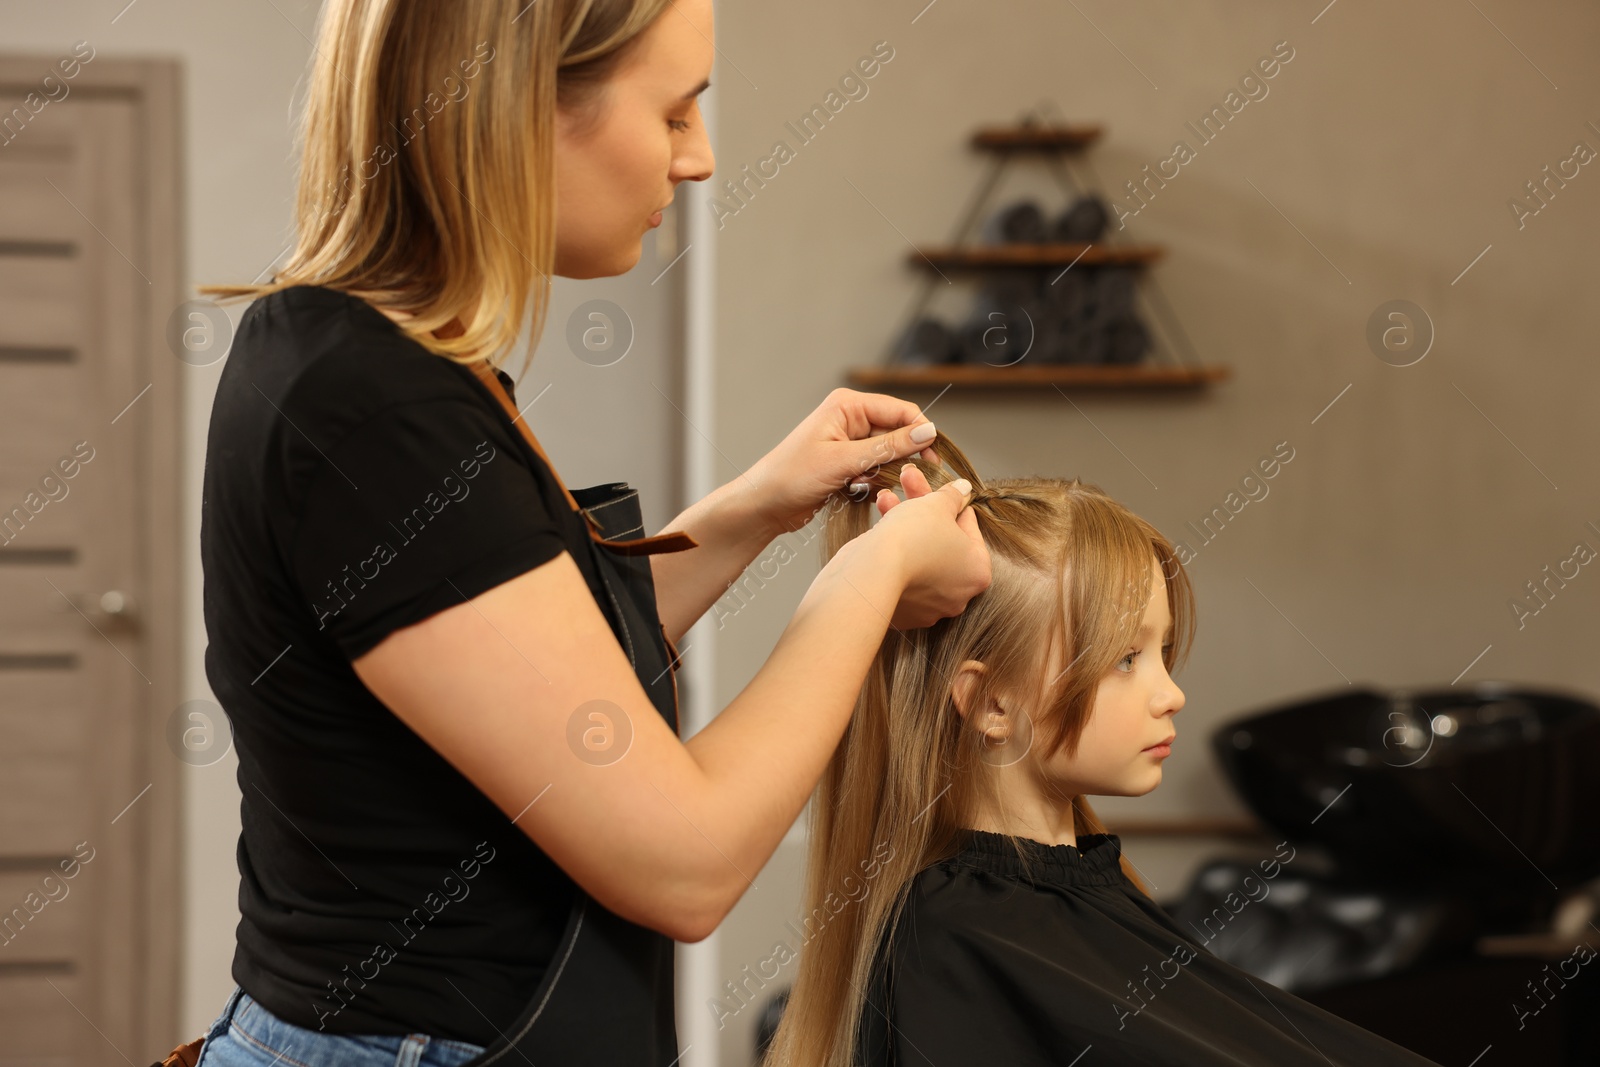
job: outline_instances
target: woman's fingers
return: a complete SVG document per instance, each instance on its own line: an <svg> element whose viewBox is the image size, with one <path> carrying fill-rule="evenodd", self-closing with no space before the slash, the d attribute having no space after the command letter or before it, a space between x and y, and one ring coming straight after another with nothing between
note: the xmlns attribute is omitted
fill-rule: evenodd
<svg viewBox="0 0 1600 1067"><path fill-rule="evenodd" d="M900 473L900 484L905 490L908 499L922 496L932 491L925 475L916 465L908 463L903 466Z"/></svg>
<svg viewBox="0 0 1600 1067"><path fill-rule="evenodd" d="M916 465L908 463L902 467L900 474L900 483L906 494L906 500L923 496L933 491L925 475ZM876 501L880 515L886 515L897 504L901 502L899 497L891 490L886 488L879 491Z"/></svg>

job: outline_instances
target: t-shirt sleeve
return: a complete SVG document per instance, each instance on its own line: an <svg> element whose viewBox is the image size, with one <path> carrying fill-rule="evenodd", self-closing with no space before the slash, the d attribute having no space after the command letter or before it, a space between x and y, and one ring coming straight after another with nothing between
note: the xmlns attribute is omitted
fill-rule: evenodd
<svg viewBox="0 0 1600 1067"><path fill-rule="evenodd" d="M302 503L289 545L289 563L297 590L316 623L352 661L378 644L390 633L471 598L558 556L566 547L560 524L547 505L535 476L511 442L504 426L481 406L459 399L392 405L364 421L327 450Z"/></svg>

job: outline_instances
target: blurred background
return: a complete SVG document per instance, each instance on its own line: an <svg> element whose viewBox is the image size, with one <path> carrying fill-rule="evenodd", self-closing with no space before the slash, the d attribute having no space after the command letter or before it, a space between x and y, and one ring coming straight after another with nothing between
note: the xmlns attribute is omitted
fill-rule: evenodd
<svg viewBox="0 0 1600 1067"><path fill-rule="evenodd" d="M1095 802L1160 900L1239 965L1447 1064L1599 1063L1595 908L1600 582L1586 567L1600 549L1594 236L1600 212L1597 10L1590 4L1210 0L1187 4L817 0L806 4L719 4L713 86L704 99L718 172L686 187L628 276L557 284L550 318L518 397L542 395L529 417L568 486L625 480L641 488L650 531L754 462L841 384L913 398L987 475L1076 475L1099 485L1185 546L1200 622L1164 784L1148 797ZM0 1L0 977L0 1064L140 1064L204 1030L231 991L239 796L227 723L205 684L198 553L200 484L210 400L241 310L196 302L195 284L264 279L288 249L296 156L292 129L319 5L303 0L196 5L163 0ZM743 1066L794 967L775 948L802 949L803 820L715 936L680 950L680 1037L686 1065ZM813 527L766 552L684 641L680 690L693 730L734 697L762 664L819 565Z"/></svg>

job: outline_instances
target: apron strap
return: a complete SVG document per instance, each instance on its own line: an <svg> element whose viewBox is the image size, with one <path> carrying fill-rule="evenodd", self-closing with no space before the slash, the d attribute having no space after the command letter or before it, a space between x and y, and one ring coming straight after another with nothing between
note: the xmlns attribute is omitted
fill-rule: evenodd
<svg viewBox="0 0 1600 1067"><path fill-rule="evenodd" d="M644 555L685 550L699 546L688 532L674 531L632 540L608 541L601 535L597 521L581 508L556 471L527 423L518 411L499 380L494 368L487 360L479 360L471 365L474 374L496 399L533 450L545 464L555 479L569 505L583 518L591 539L611 550L630 556Z"/></svg>

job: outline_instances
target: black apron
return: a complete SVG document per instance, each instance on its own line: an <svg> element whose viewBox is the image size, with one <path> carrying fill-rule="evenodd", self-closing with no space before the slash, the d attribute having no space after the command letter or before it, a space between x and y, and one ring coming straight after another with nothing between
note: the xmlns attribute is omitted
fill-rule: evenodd
<svg viewBox="0 0 1600 1067"><path fill-rule="evenodd" d="M680 1058L675 1028L674 941L666 936L615 915L574 883L574 903L551 963L520 1017L492 1044L462 1067L483 1067L498 1063L544 1067L587 1064L669 1067ZM611 483L564 493L589 527L588 552L607 596L600 606L650 700L675 734L678 730L676 671L679 660L659 618L648 554L697 547L694 539L679 531L644 538L638 492L624 483ZM481 362L474 370L554 476L555 471L498 380Z"/></svg>

